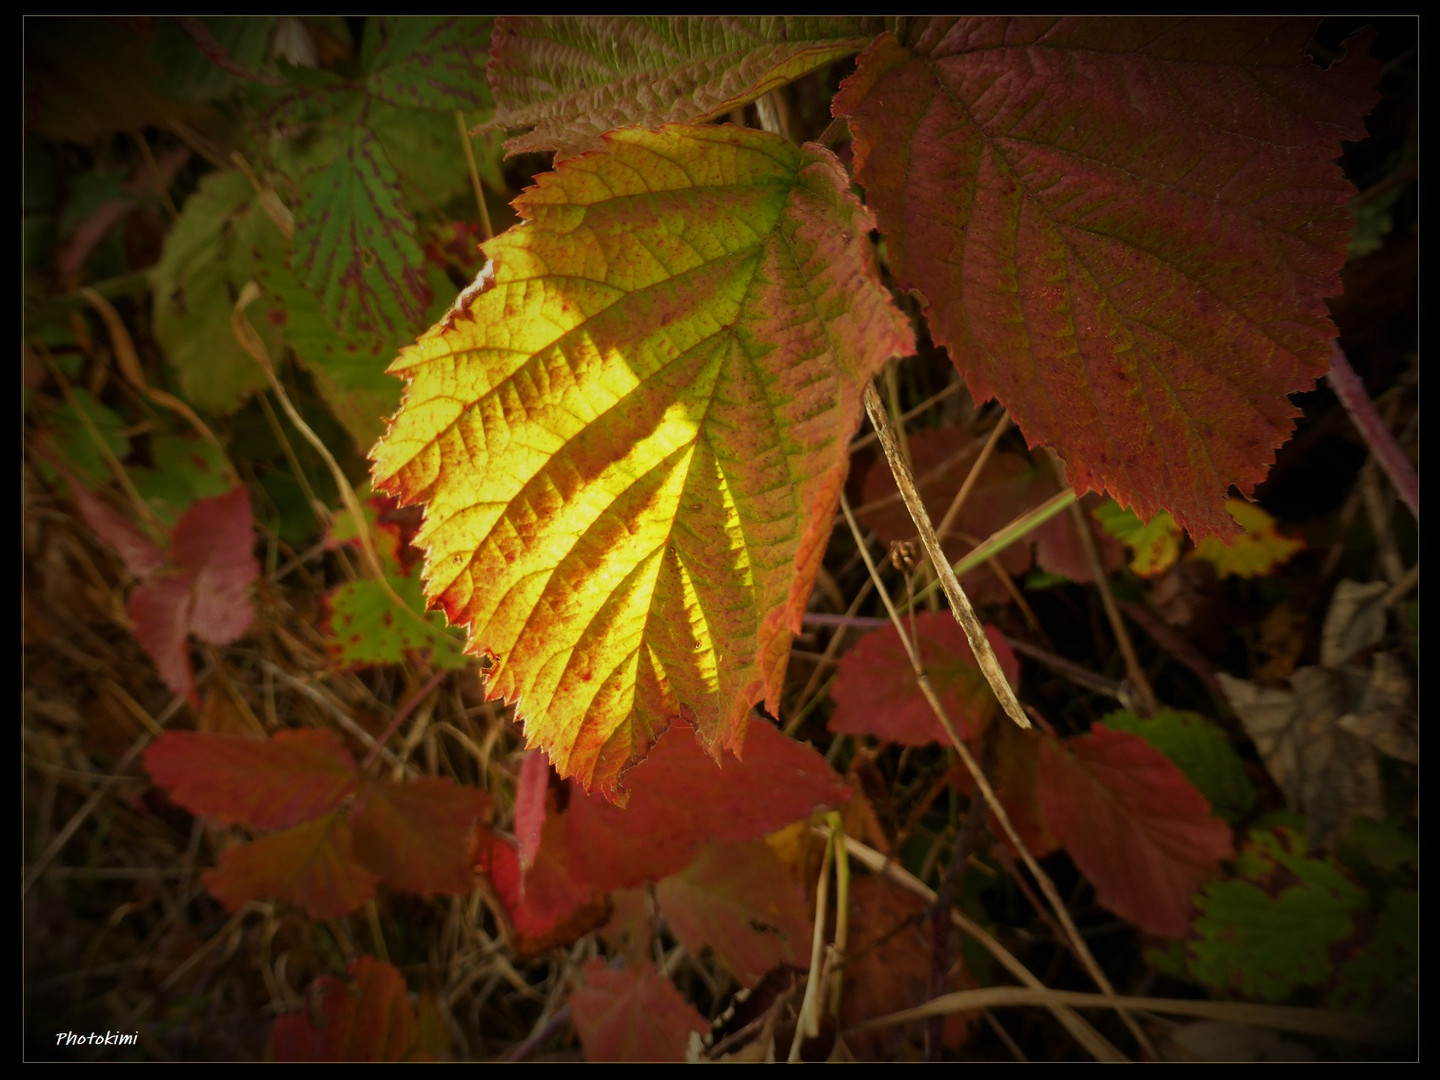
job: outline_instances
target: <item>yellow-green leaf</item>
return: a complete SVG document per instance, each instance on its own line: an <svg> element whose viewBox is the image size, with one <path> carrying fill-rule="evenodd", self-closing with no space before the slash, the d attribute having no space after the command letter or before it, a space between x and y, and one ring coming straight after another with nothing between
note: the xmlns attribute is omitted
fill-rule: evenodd
<svg viewBox="0 0 1440 1080"><path fill-rule="evenodd" d="M776 710L789 647L828 537L847 463L846 441L859 424L861 388L889 357L913 348L912 332L880 284L867 241L872 219L849 192L847 176L826 150L735 127L673 127L612 132L603 151L568 160L516 202L524 223L485 246L494 268L391 367L409 382L402 407L373 453L377 485L408 503L425 502L426 589L432 603L470 631L469 651L491 658L489 693L518 704L530 745L543 745L558 770L617 797L622 773L674 718L687 718L711 752L738 748L752 703Z"/></svg>
<svg viewBox="0 0 1440 1080"><path fill-rule="evenodd" d="M1143 577L1151 577L1168 570L1179 559L1182 531L1168 511L1160 511L1147 522L1142 520L1133 509L1123 508L1113 500L1108 500L1094 511L1092 515L1108 533L1126 544L1132 550L1131 571Z"/></svg>
<svg viewBox="0 0 1440 1080"><path fill-rule="evenodd" d="M1280 534L1272 517L1259 506L1240 499L1226 499L1225 506L1230 515L1244 531L1243 535L1229 544L1211 536L1198 541L1190 557L1212 563L1221 578L1231 576L1254 577L1267 575L1305 547L1304 541Z"/></svg>

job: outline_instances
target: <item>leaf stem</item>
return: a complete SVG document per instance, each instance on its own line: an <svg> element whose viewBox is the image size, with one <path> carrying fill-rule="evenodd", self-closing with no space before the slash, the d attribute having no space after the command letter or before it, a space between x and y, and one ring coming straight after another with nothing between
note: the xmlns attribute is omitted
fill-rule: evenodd
<svg viewBox="0 0 1440 1080"><path fill-rule="evenodd" d="M1330 386L1340 400L1362 437L1413 516L1418 520L1418 478L1404 451L1386 426L1338 342L1332 343L1331 369L1327 376Z"/></svg>
<svg viewBox="0 0 1440 1080"><path fill-rule="evenodd" d="M261 294L258 285L252 280L243 287L232 311L232 331L240 344L260 365L287 416L305 439L314 447L328 467L346 509L353 517L366 568L405 617L409 617L429 631L433 629L424 615L413 610L398 594L385 574L384 566L375 547L368 520L353 487L330 450L298 412L280 381L264 344L246 316L246 309Z"/></svg>
<svg viewBox="0 0 1440 1080"><path fill-rule="evenodd" d="M955 992L913 1008L862 1022L851 1029L857 1031L908 1023L931 1016L1005 1005L1063 1005L1075 1007L1129 1009L1260 1026L1302 1034L1402 1046L1414 1036L1407 1024L1383 1017L1369 1017L1320 1009L1240 1002L1140 997L1104 997L1087 993L1046 988L994 987Z"/></svg>
<svg viewBox="0 0 1440 1080"><path fill-rule="evenodd" d="M462 110L457 109L455 115L460 141L463 148L472 187L479 213L484 240L488 241L494 238L493 228L479 175L470 134Z"/></svg>

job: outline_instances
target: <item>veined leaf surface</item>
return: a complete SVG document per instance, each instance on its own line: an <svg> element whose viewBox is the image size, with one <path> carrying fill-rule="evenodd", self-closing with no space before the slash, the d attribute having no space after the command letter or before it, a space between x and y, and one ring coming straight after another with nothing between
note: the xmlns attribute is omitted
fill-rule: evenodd
<svg viewBox="0 0 1440 1080"><path fill-rule="evenodd" d="M1193 536L1235 534L1222 502L1231 484L1247 494L1264 475L1297 414L1285 395L1309 388L1326 369L1334 330L1322 297L1339 294L1354 192L1334 165L1342 139L1361 139L1377 66L1357 55L1323 72L1302 54L1314 24L1305 21L961 18L932 20L916 28L908 48L886 34L867 49L833 105L851 124L857 175L882 227L899 283L923 293L929 325L979 399L997 397L1032 444L1052 444L1064 458L1077 491L1106 490L1147 520L1166 508Z"/></svg>
<svg viewBox="0 0 1440 1080"><path fill-rule="evenodd" d="M542 745L561 774L618 796L620 775L675 717L691 719L708 750L739 749L747 712L759 700L776 709L789 646L825 546L847 463L846 441L858 425L862 384L890 357L914 347L910 328L881 286L866 242L872 219L849 193L847 177L827 151L736 127L675 127L611 133L605 150L567 161L516 202L524 223L485 246L495 268L391 367L408 381L405 402L374 452L376 483L405 502L428 504L417 542L427 553L426 580L431 603L471 631L470 651L491 657L490 694L519 704L530 745Z"/></svg>
<svg viewBox="0 0 1440 1080"><path fill-rule="evenodd" d="M496 124L507 128L534 127L506 143L509 153L554 149L563 158L598 146L603 131L628 125L654 127L666 122L700 122L719 117L818 68L860 51L885 24L877 17L711 16L614 17L502 17L497 24L489 70L496 97Z"/></svg>

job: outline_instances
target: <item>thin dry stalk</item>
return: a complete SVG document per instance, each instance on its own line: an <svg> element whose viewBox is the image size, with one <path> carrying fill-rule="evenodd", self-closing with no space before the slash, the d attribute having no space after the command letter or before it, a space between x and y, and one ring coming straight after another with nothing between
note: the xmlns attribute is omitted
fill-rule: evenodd
<svg viewBox="0 0 1440 1080"><path fill-rule="evenodd" d="M945 556L907 466L890 428L882 403L872 384L867 384L864 393L864 403L903 498L919 533L923 545L954 613L965 634L982 672L1006 714L1022 729L1029 729L1031 725L1008 683L979 621ZM864 551L863 541L856 538Z"/></svg>

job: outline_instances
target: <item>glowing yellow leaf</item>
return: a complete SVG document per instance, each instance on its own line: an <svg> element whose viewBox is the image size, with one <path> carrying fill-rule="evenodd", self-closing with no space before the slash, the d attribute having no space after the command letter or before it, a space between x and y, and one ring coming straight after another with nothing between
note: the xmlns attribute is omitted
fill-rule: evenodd
<svg viewBox="0 0 1440 1080"><path fill-rule="evenodd" d="M913 349L912 333L880 283L868 247L869 215L849 193L847 176L827 151L736 127L673 127L613 132L604 150L567 160L516 202L525 223L486 245L493 270L391 367L408 381L404 404L373 453L377 486L427 509L417 543L427 552L426 589L432 603L470 631L469 651L491 658L490 695L519 703L529 744L543 746L558 770L616 797L621 774L675 717L690 719L710 752L738 748L750 706L762 700L775 711L789 647L831 528L864 383L890 356Z"/></svg>

